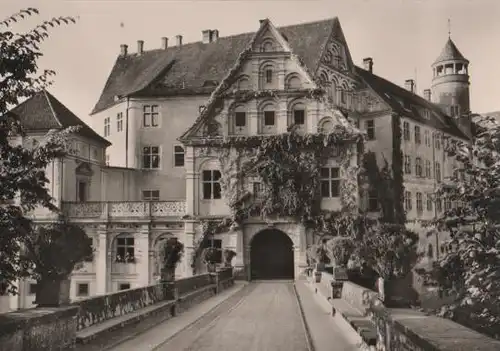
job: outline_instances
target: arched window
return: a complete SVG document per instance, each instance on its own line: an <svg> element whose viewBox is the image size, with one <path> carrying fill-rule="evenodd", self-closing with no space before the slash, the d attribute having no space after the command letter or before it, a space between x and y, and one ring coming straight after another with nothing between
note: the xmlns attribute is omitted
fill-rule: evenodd
<svg viewBox="0 0 500 351"><path fill-rule="evenodd" d="M260 125L261 133L266 134L274 134L277 128L277 124L276 107L274 103L269 102L264 104L263 104L260 110Z"/></svg>
<svg viewBox="0 0 500 351"><path fill-rule="evenodd" d="M302 86L301 80L299 76L297 75L292 75L288 77L286 84L286 89L300 89Z"/></svg>
<svg viewBox="0 0 500 351"><path fill-rule="evenodd" d="M249 77L243 76L238 81L238 82L237 86L238 90L250 90L250 82L248 78Z"/></svg>
<svg viewBox="0 0 500 351"><path fill-rule="evenodd" d="M239 105L234 108L232 115L231 126L231 133L240 135L247 134L248 128L248 116L246 107L242 105Z"/></svg>
<svg viewBox="0 0 500 351"><path fill-rule="evenodd" d="M264 52L270 52L275 51L274 48L274 42L270 39L266 39L261 46L261 51Z"/></svg>
<svg viewBox="0 0 500 351"><path fill-rule="evenodd" d="M289 115L288 124L289 126L294 125L300 128L305 128L306 122L306 106L301 102L297 102L293 104L292 104L289 109Z"/></svg>
<svg viewBox="0 0 500 351"><path fill-rule="evenodd" d="M325 118L323 118L318 125L318 132L321 133L327 134L333 131L334 127L334 123L332 119L333 118L327 117Z"/></svg>
<svg viewBox="0 0 500 351"><path fill-rule="evenodd" d="M270 62L269 62L262 64L260 71L260 88L263 89L276 89L278 86L278 82L276 68L274 64Z"/></svg>

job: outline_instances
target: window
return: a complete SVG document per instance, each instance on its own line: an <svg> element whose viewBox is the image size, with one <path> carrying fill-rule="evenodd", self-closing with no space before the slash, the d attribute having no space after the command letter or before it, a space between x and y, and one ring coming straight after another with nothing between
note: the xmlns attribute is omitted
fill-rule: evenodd
<svg viewBox="0 0 500 351"><path fill-rule="evenodd" d="M436 204L436 210L437 212L441 212L442 210L442 200L439 198L437 198L436 201L435 206Z"/></svg>
<svg viewBox="0 0 500 351"><path fill-rule="evenodd" d="M458 117L460 114L460 106L458 105L454 105L450 106L450 115L453 117Z"/></svg>
<svg viewBox="0 0 500 351"><path fill-rule="evenodd" d="M424 109L423 111L422 109L422 113L424 118L425 119L429 120L430 118L430 111L426 109Z"/></svg>
<svg viewBox="0 0 500 351"><path fill-rule="evenodd" d="M375 129L374 120L369 120L365 121L365 128L367 132L367 136L368 140L374 140L375 138Z"/></svg>
<svg viewBox="0 0 500 351"><path fill-rule="evenodd" d="M211 238L207 240L206 239L203 245L203 249L208 248L213 248L218 249L215 258L215 263L222 263L222 239L217 239Z"/></svg>
<svg viewBox="0 0 500 351"><path fill-rule="evenodd" d="M123 113L121 112L120 111L117 115L117 132L119 132L123 131Z"/></svg>
<svg viewBox="0 0 500 351"><path fill-rule="evenodd" d="M338 197L340 192L340 179L339 168L335 167L330 167L326 168L321 168L320 172L321 180L321 196L324 198L329 198Z"/></svg>
<svg viewBox="0 0 500 351"><path fill-rule="evenodd" d="M106 137L110 135L110 117L106 117L104 120L104 137Z"/></svg>
<svg viewBox="0 0 500 351"><path fill-rule="evenodd" d="M264 125L267 126L274 126L275 124L275 112L273 111L264 111Z"/></svg>
<svg viewBox="0 0 500 351"><path fill-rule="evenodd" d="M445 198L444 203L444 211L449 211L451 208L451 200L449 198Z"/></svg>
<svg viewBox="0 0 500 351"><path fill-rule="evenodd" d="M403 136L404 140L410 141L410 129L409 124L408 122L404 122L403 125Z"/></svg>
<svg viewBox="0 0 500 351"><path fill-rule="evenodd" d="M183 167L185 162L185 154L184 147L180 145L175 145L174 148L174 167Z"/></svg>
<svg viewBox="0 0 500 351"><path fill-rule="evenodd" d="M131 288L131 287L130 283L121 283L119 284L119 288L120 292L122 290L127 290Z"/></svg>
<svg viewBox="0 0 500 351"><path fill-rule="evenodd" d="M272 69L269 68L265 70L265 79L266 83L272 83L273 73Z"/></svg>
<svg viewBox="0 0 500 351"><path fill-rule="evenodd" d="M405 209L406 211L410 211L412 208L412 196L411 192L407 191L405 191L404 199L405 201Z"/></svg>
<svg viewBox="0 0 500 351"><path fill-rule="evenodd" d="M428 130L425 130L424 133L424 142L426 146L431 146L430 134Z"/></svg>
<svg viewBox="0 0 500 351"><path fill-rule="evenodd" d="M303 109L295 109L293 112L293 123L296 125L304 125L305 123L305 110Z"/></svg>
<svg viewBox="0 0 500 351"><path fill-rule="evenodd" d="M31 295L35 295L36 293L37 288L37 284L35 283L30 283L28 287L28 294Z"/></svg>
<svg viewBox="0 0 500 351"><path fill-rule="evenodd" d="M89 284L87 283L78 283L77 285L76 294L77 296L82 297L89 296Z"/></svg>
<svg viewBox="0 0 500 351"><path fill-rule="evenodd" d="M415 143L417 144L421 144L421 135L420 128L419 126L415 126L414 128L415 138Z"/></svg>
<svg viewBox="0 0 500 351"><path fill-rule="evenodd" d="M419 157L416 158L415 169L416 173L415 173L417 177L422 177L423 175L423 163L421 158Z"/></svg>
<svg viewBox="0 0 500 351"><path fill-rule="evenodd" d="M379 208L379 204L378 200L377 191L374 189L373 189L369 191L368 196L368 210L371 211L377 211Z"/></svg>
<svg viewBox="0 0 500 351"><path fill-rule="evenodd" d="M416 204L417 212L419 213L423 212L423 194L421 192L417 192L416 195Z"/></svg>
<svg viewBox="0 0 500 351"><path fill-rule="evenodd" d="M116 253L116 257L114 261L124 263L131 263L135 262L135 258L134 239L133 237L117 237Z"/></svg>
<svg viewBox="0 0 500 351"><path fill-rule="evenodd" d="M77 201L82 202L86 202L87 200L87 182L83 181L78 181L77 196Z"/></svg>
<svg viewBox="0 0 500 351"><path fill-rule="evenodd" d="M220 182L221 174L219 170L204 170L202 175L203 193L203 199L221 199L221 189Z"/></svg>
<svg viewBox="0 0 500 351"><path fill-rule="evenodd" d="M160 191L158 190L143 190L142 193L142 199L145 201L159 201L160 197Z"/></svg>
<svg viewBox="0 0 500 351"><path fill-rule="evenodd" d="M159 124L159 114L158 105L144 105L143 108L143 126L146 127L157 127Z"/></svg>
<svg viewBox="0 0 500 351"><path fill-rule="evenodd" d="M342 104L346 104L347 102L347 94L345 90L340 90L340 100Z"/></svg>
<svg viewBox="0 0 500 351"><path fill-rule="evenodd" d="M159 169L160 167L160 150L159 146L145 146L147 147L143 147L143 168L148 169Z"/></svg>
<svg viewBox="0 0 500 351"><path fill-rule="evenodd" d="M432 194L427 194L426 203L427 211L432 211L433 209L433 207Z"/></svg>
<svg viewBox="0 0 500 351"><path fill-rule="evenodd" d="M246 125L246 112L236 112L235 115L235 126L238 127L245 127Z"/></svg>
<svg viewBox="0 0 500 351"><path fill-rule="evenodd" d="M426 178L430 178L432 177L431 174L431 162L428 160L426 160L425 163L425 176Z"/></svg>
<svg viewBox="0 0 500 351"><path fill-rule="evenodd" d="M430 242L428 245L427 252L427 257L432 259L434 255L433 252L433 246Z"/></svg>
<svg viewBox="0 0 500 351"><path fill-rule="evenodd" d="M105 162L108 167L110 163L110 155L108 154L106 155L105 156Z"/></svg>
<svg viewBox="0 0 500 351"><path fill-rule="evenodd" d="M440 182L441 180L441 173L440 164L437 162L435 162L435 178L437 182Z"/></svg>
<svg viewBox="0 0 500 351"><path fill-rule="evenodd" d="M435 135L435 148L439 150L440 148L440 139L439 135Z"/></svg>
<svg viewBox="0 0 500 351"><path fill-rule="evenodd" d="M262 195L262 184L259 182L253 182L253 196L255 200L261 199Z"/></svg>
<svg viewBox="0 0 500 351"><path fill-rule="evenodd" d="M405 174L411 174L411 157L409 155L405 155L404 158L404 170Z"/></svg>

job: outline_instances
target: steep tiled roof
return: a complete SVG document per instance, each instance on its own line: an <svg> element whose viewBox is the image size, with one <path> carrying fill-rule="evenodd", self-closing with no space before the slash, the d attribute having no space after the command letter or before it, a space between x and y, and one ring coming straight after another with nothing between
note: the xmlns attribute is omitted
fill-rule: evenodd
<svg viewBox="0 0 500 351"><path fill-rule="evenodd" d="M255 33L245 33L226 37L221 37L212 43L206 44L198 42L169 47L165 50L161 49L146 51L141 55L133 54L118 57L105 85L100 97L91 114L107 109L115 103L115 96L124 96L133 94L142 95L161 95L203 93L210 94L226 75L235 62L239 54L244 50ZM319 21L282 27L277 28L286 38L293 52L300 57L305 65L312 73L316 72L321 53L333 29L340 28L336 18ZM211 87L203 86L206 81L215 81L215 85Z"/></svg>
<svg viewBox="0 0 500 351"><path fill-rule="evenodd" d="M12 109L10 112L18 116L22 125L25 130L34 132L39 131L47 131L51 129L61 129L74 126L81 126L78 133L94 140L96 140L107 145L111 145L111 143L99 135L72 112L51 94L47 91L43 90L33 96Z"/></svg>
<svg viewBox="0 0 500 351"><path fill-rule="evenodd" d="M412 119L423 124L428 125L454 136L465 139L469 139L458 127L453 119L442 111L439 106L393 83L357 66L356 71L360 78L380 96L391 108L395 112L401 115ZM425 119L418 108L423 108L432 112L431 119Z"/></svg>
<svg viewBox="0 0 500 351"><path fill-rule="evenodd" d="M435 61L434 64L444 61L453 60L457 60L468 61L462 54L458 49L455 44L449 37L441 53Z"/></svg>

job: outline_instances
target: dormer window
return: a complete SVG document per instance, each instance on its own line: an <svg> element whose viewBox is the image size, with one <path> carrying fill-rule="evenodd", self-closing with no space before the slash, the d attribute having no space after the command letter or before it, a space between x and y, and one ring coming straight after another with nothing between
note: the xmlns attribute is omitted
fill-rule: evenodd
<svg viewBox="0 0 500 351"><path fill-rule="evenodd" d="M450 106L450 115L453 117L458 117L460 114L460 106L458 105L454 105Z"/></svg>
<svg viewBox="0 0 500 351"><path fill-rule="evenodd" d="M261 49L261 51L264 52L270 52L274 51L274 46L272 40L267 40L262 44Z"/></svg>

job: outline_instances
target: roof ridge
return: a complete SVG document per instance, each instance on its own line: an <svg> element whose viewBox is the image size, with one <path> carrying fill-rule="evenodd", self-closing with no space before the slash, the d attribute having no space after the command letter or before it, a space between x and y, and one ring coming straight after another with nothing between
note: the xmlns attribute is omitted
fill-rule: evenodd
<svg viewBox="0 0 500 351"><path fill-rule="evenodd" d="M62 123L58 117L57 114L54 109L49 97L49 95L53 97L51 94L46 91L46 89L43 89L42 92L44 95L50 109L56 121L59 125L62 129L63 128L63 124Z"/></svg>

